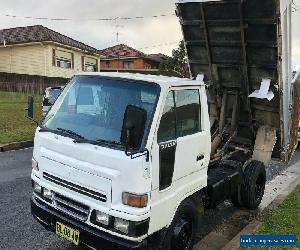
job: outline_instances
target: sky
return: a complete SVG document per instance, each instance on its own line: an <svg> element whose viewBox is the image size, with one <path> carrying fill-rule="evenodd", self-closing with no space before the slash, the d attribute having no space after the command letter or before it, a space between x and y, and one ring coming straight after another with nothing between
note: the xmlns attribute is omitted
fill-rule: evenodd
<svg viewBox="0 0 300 250"><path fill-rule="evenodd" d="M37 0L0 0L0 29L23 26L40 24L97 48L101 49L121 43L127 44L146 53L162 53L170 55L173 49L177 47L179 42L182 38L182 34L178 19L175 15L175 4L176 0L49 0L45 1ZM300 68L300 11L293 13L293 63L294 67ZM144 15L144 19L106 21L94 21L85 19L109 18L122 17L135 17ZM70 21L35 20L20 18L24 16L58 18L66 18L73 19ZM166 14L166 17L152 18L150 16ZM5 15L13 15L19 18L5 17ZM295 4L300 5L300 0L294 0ZM117 31L119 34L119 42L117 42Z"/></svg>

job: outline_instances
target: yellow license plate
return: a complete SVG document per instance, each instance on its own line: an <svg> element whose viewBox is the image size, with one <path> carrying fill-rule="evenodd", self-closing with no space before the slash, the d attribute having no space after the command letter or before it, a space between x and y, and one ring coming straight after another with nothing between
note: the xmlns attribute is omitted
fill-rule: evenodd
<svg viewBox="0 0 300 250"><path fill-rule="evenodd" d="M63 224L64 223L56 222L56 234L61 237L75 244L75 245L79 245L79 237L80 233L79 231L72 228Z"/></svg>

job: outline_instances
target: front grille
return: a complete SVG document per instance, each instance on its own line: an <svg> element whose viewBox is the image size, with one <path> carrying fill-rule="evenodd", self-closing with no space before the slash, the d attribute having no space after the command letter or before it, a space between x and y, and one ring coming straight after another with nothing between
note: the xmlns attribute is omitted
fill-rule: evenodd
<svg viewBox="0 0 300 250"><path fill-rule="evenodd" d="M105 202L107 201L107 196L104 194L85 188L70 182L57 177L47 173L43 173L43 177L48 181L64 187L76 192L92 198L100 201Z"/></svg>
<svg viewBox="0 0 300 250"><path fill-rule="evenodd" d="M73 217L82 221L86 221L88 219L89 211L90 211L89 207L83 204L68 198L59 194L55 193L54 196L54 204L57 209Z"/></svg>

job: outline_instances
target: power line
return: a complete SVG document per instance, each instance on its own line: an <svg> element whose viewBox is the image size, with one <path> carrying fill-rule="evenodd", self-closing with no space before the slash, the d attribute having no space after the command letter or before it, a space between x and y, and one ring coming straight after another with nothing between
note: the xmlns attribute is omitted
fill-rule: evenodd
<svg viewBox="0 0 300 250"><path fill-rule="evenodd" d="M59 18L41 17L25 16L21 16L6 14L2 14L2 16L12 18L17 18L26 19L39 20L58 21L107 21L126 20L135 20L153 18L162 18L166 17L177 16L174 14L164 14L149 16L138 16L126 17L122 17L102 18L96 18L86 19L66 18Z"/></svg>
<svg viewBox="0 0 300 250"><path fill-rule="evenodd" d="M148 49L153 48L166 46L178 44L179 46L180 41L176 41L178 42L172 42L164 43L153 45L148 46L144 47L136 48L139 50Z"/></svg>
<svg viewBox="0 0 300 250"><path fill-rule="evenodd" d="M5 14L1 16L12 18L30 19L34 20L38 20L59 21L113 21L117 23L118 21L123 20L135 20L139 19L156 18L161 18L173 16L176 16L176 14L164 14L149 16L145 16L125 17L103 18L80 19L68 18L59 18L41 17L25 16L21 16L6 14ZM137 48L139 50L147 49L166 46L172 45L181 43L178 41L176 42L172 42L164 43ZM121 33L120 33L117 28L117 31L113 33L116 35L117 43L119 42L119 37ZM115 27L119 28L120 27L124 27L116 23Z"/></svg>

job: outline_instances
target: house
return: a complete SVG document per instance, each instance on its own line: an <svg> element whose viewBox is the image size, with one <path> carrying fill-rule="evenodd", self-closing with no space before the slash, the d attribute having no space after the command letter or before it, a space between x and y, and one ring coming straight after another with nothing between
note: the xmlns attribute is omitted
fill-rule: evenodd
<svg viewBox="0 0 300 250"><path fill-rule="evenodd" d="M79 71L99 71L100 67L100 56L98 53L97 49L75 40L41 25L36 25L34 26L20 27L0 30L0 72L28 75L33 75L51 77L69 78Z"/></svg>
<svg viewBox="0 0 300 250"><path fill-rule="evenodd" d="M114 70L132 70L143 71L147 70L152 71L158 71L160 65L163 61L167 59L167 56L160 54L154 54L148 55L140 51L128 46L123 44L120 44L115 46L104 49L99 51L102 57L101 60L101 70L105 71Z"/></svg>

